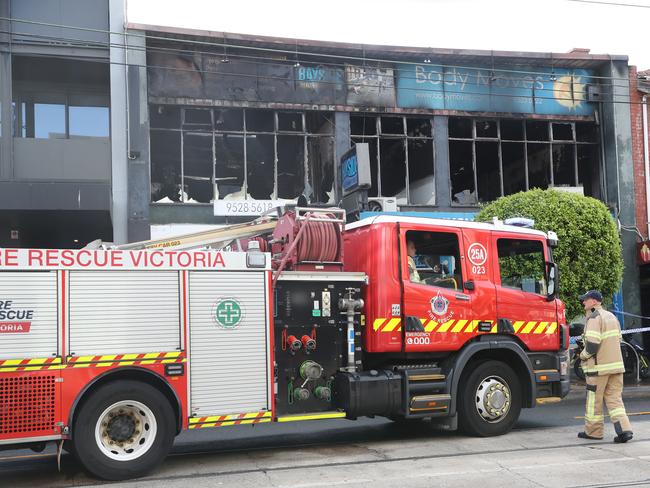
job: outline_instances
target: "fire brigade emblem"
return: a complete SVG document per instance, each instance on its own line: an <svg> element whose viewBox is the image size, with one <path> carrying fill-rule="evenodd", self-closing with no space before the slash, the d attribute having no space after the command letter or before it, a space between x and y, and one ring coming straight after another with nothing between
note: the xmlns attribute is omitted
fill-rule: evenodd
<svg viewBox="0 0 650 488"><path fill-rule="evenodd" d="M227 298L221 300L215 304L213 311L213 318L217 325L223 328L232 329L240 325L244 315L242 305L235 299L231 298Z"/></svg>
<svg viewBox="0 0 650 488"><path fill-rule="evenodd" d="M440 317L445 315L448 311L449 301L442 295L438 291L438 293L435 297L431 299L431 309L432 313Z"/></svg>

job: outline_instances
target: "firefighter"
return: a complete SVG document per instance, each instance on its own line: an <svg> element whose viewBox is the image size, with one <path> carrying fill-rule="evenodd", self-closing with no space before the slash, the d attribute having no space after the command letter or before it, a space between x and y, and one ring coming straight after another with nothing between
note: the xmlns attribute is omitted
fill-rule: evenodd
<svg viewBox="0 0 650 488"><path fill-rule="evenodd" d="M414 259L417 253L415 243L411 240L407 240L407 258L408 262L409 278L411 282L419 283L422 281L417 270L415 261Z"/></svg>
<svg viewBox="0 0 650 488"><path fill-rule="evenodd" d="M578 433L578 438L602 440L604 433L603 399L606 405L617 434L613 441L617 443L624 443L632 439L633 435L622 399L624 365L620 345L622 336L618 320L612 313L602 308L602 293L591 289L579 297L585 309L587 320L583 335L584 348L580 355L586 378L586 387L587 393L585 419L585 431Z"/></svg>

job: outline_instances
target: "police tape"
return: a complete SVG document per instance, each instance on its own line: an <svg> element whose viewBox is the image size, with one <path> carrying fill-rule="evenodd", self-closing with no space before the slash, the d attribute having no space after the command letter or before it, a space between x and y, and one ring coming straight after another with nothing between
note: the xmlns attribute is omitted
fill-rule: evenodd
<svg viewBox="0 0 650 488"><path fill-rule="evenodd" d="M650 327L642 327L644 328L626 329L621 330L621 334L624 335L632 334L637 333L643 333L648 332L650 331ZM570 344L574 344L581 338L579 337L571 337L570 340Z"/></svg>

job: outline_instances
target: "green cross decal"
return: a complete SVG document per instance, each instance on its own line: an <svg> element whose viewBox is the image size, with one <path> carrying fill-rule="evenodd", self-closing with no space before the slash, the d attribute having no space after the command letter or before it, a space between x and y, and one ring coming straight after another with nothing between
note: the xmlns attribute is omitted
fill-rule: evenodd
<svg viewBox="0 0 650 488"><path fill-rule="evenodd" d="M233 299L225 299L217 303L215 314L215 318L218 324L227 328L233 328L238 326L242 318L242 311L241 307L237 301Z"/></svg>

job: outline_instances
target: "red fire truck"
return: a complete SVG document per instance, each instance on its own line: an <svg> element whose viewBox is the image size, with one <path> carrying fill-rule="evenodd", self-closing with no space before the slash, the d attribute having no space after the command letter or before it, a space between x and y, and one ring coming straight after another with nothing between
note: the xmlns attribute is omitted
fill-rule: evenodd
<svg viewBox="0 0 650 488"><path fill-rule="evenodd" d="M110 247L94 244L80 250L0 249L0 448L30 447L37 450L50 440L75 455L87 470L99 477L114 480L141 476L156 467L165 457L180 430L320 419L383 416L399 421L425 418L481 437L508 433L523 408L560 400L568 391L568 336L562 303L556 298L557 272L551 252L558 239L554 234L495 223L471 223L410 217L378 216L346 225L344 212L335 209L295 208L285 214L178 238Z"/></svg>

